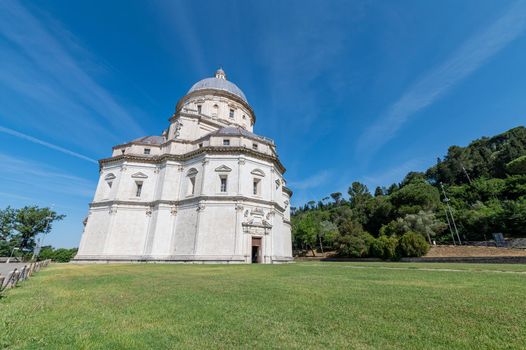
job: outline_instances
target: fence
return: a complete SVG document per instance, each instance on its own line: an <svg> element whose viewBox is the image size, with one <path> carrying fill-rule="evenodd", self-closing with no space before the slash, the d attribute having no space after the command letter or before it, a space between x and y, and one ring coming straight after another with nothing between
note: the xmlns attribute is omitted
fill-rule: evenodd
<svg viewBox="0 0 526 350"><path fill-rule="evenodd" d="M34 273L40 271L41 268L48 266L51 261L50 259L38 262L34 262L24 266L20 269L16 268L8 273L7 276L0 275L0 293L6 289L14 287L21 281L26 280Z"/></svg>

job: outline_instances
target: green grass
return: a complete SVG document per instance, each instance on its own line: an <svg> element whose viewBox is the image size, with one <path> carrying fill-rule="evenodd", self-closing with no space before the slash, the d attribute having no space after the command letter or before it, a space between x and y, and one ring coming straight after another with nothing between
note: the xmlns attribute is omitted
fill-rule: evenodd
<svg viewBox="0 0 526 350"><path fill-rule="evenodd" d="M431 349L524 349L526 345L526 265L422 264L391 263L320 263L306 262L287 265L161 265L147 264L125 265L55 265L41 271L0 299L0 347L15 349L131 349L195 348L209 349L254 348Z"/></svg>

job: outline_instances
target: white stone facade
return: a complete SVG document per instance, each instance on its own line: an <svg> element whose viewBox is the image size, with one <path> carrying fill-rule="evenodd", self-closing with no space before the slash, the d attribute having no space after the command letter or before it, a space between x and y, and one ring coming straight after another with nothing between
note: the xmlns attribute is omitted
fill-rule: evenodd
<svg viewBox="0 0 526 350"><path fill-rule="evenodd" d="M283 177L285 170L278 158L273 140L252 134L255 115L241 90L227 80L223 71L219 69L215 77L199 81L178 103L168 129L160 136L145 137L114 147L112 157L100 160L100 179L87 219L75 262L150 261L159 262L276 263L292 261L290 214L289 202L291 194Z"/></svg>

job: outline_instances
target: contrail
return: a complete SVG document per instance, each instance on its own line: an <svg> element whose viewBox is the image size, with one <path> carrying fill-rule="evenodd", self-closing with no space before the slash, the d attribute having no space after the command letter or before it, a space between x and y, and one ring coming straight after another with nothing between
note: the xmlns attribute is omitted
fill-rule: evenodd
<svg viewBox="0 0 526 350"><path fill-rule="evenodd" d="M80 159L88 161L92 163L99 164L96 160L86 156L59 146L39 139L23 133L19 132L15 130L0 126L0 132L14 136L34 143L39 144L43 146L63 153L72 156L76 157Z"/></svg>

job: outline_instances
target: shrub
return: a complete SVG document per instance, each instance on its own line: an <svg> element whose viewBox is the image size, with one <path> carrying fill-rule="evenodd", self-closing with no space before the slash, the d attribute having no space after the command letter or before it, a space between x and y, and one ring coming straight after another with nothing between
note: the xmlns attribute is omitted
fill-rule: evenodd
<svg viewBox="0 0 526 350"><path fill-rule="evenodd" d="M337 248L338 254L342 256L353 257L365 257L369 256L370 250L371 245L375 240L373 236L366 232L362 232L362 233L340 236L337 241Z"/></svg>
<svg viewBox="0 0 526 350"><path fill-rule="evenodd" d="M397 252L400 257L419 257L424 255L429 251L430 247L423 236L417 233L411 231L406 233L399 239L398 243Z"/></svg>
<svg viewBox="0 0 526 350"><path fill-rule="evenodd" d="M56 250L55 250L54 254L53 259L56 262L68 262L75 256L77 252L77 248L70 249L60 248Z"/></svg>
<svg viewBox="0 0 526 350"><path fill-rule="evenodd" d="M404 234L407 230L402 219L398 218L399 219L393 220L387 224L382 226L380 230L380 235L393 236L400 236Z"/></svg>
<svg viewBox="0 0 526 350"><path fill-rule="evenodd" d="M381 236L372 242L370 251L371 255L380 258L384 260L393 259L397 258L397 252L398 240L396 236L390 237L385 236Z"/></svg>

